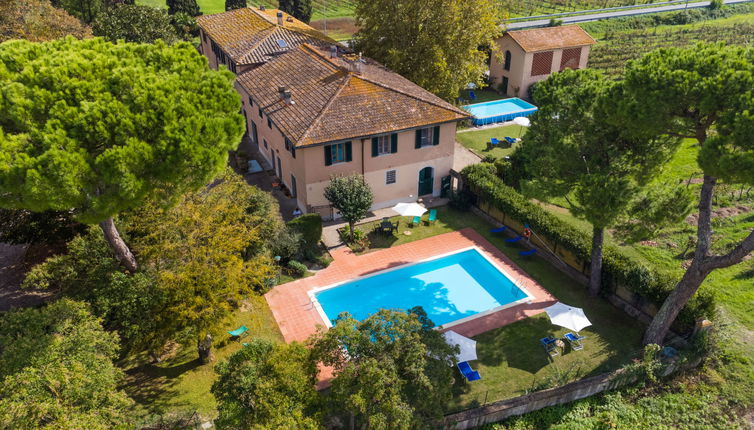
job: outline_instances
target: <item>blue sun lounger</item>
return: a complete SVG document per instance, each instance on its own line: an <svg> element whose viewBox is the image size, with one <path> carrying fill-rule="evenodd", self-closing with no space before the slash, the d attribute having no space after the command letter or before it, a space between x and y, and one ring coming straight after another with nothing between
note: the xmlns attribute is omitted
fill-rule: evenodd
<svg viewBox="0 0 754 430"><path fill-rule="evenodd" d="M505 138L504 136L505 141L509 144L512 145L517 142L516 141L516 140L517 139L506 136Z"/></svg>
<svg viewBox="0 0 754 430"><path fill-rule="evenodd" d="M490 142L491 147L497 147L501 142L496 138L492 138L491 137Z"/></svg>
<svg viewBox="0 0 754 430"><path fill-rule="evenodd" d="M505 231L507 228L507 226L503 226L498 228L492 229L489 231L492 233L499 233Z"/></svg>
<svg viewBox="0 0 754 430"><path fill-rule="evenodd" d="M583 349L583 345L580 341L586 337L577 335L574 334L569 332L564 335L564 337L569 343L571 347L574 351Z"/></svg>
<svg viewBox="0 0 754 430"><path fill-rule="evenodd" d="M243 325L238 328L234 330L228 332L231 336L235 338L239 338L248 333L248 328L244 325Z"/></svg>
<svg viewBox="0 0 754 430"><path fill-rule="evenodd" d="M505 239L505 242L510 243L514 243L519 241L524 237L520 235L518 236L513 238Z"/></svg>
<svg viewBox="0 0 754 430"><path fill-rule="evenodd" d="M540 342L544 348L547 353L552 357L559 355L556 343L556 339L551 337L541 338Z"/></svg>
<svg viewBox="0 0 754 430"><path fill-rule="evenodd" d="M530 249L532 250L524 251L519 252L519 255L522 256L529 256L534 254L538 251L535 249Z"/></svg>
<svg viewBox="0 0 754 430"><path fill-rule="evenodd" d="M461 373L469 382L481 379L478 371L474 371L468 363L469 362L460 362L456 365Z"/></svg>
<svg viewBox="0 0 754 430"><path fill-rule="evenodd" d="M412 227L420 225L421 221L421 217L419 216L414 216L412 220L411 225Z"/></svg>

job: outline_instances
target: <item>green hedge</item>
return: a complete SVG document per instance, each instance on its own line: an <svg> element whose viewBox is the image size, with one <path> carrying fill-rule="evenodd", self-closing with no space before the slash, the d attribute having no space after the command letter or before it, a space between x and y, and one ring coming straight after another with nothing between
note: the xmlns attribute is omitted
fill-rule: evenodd
<svg viewBox="0 0 754 430"><path fill-rule="evenodd" d="M482 163L465 167L461 173L465 182L478 197L521 223L528 223L537 234L572 252L576 257L586 262L590 260L591 246L591 237L548 212L505 184L496 174L495 165ZM678 280L658 272L624 253L618 248L608 245L604 247L603 262L603 288L612 293L620 285L639 295L659 308ZM679 331L686 331L692 328L696 320L701 317L710 318L714 317L715 305L713 296L705 292L698 292L681 311L674 327Z"/></svg>
<svg viewBox="0 0 754 430"><path fill-rule="evenodd" d="M311 248L316 246L319 242L321 238L323 228L322 225L322 219L320 215L315 213L310 213L308 214L304 214L288 222L287 226L293 231L301 234L302 240L307 244L305 245Z"/></svg>

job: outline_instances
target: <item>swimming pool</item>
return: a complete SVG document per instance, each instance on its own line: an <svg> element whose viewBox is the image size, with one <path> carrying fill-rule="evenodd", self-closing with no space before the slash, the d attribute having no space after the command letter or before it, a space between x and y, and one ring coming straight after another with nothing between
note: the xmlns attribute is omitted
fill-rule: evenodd
<svg viewBox="0 0 754 430"><path fill-rule="evenodd" d="M513 120L515 117L528 116L537 111L537 107L519 98L511 98L462 106L474 116L473 121L475 126L483 125Z"/></svg>
<svg viewBox="0 0 754 430"><path fill-rule="evenodd" d="M405 265L342 283L320 288L309 292L311 300L329 327L341 312L349 312L356 320L362 320L381 309L394 309L407 310L415 306L422 306L432 321L439 326L447 327L533 299L525 289L516 285L511 279L476 248L468 248L448 255L440 256L421 262Z"/></svg>

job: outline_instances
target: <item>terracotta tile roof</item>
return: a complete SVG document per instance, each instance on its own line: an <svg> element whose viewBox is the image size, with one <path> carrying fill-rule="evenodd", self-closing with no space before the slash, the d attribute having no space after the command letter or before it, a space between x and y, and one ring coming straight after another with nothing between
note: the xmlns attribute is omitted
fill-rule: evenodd
<svg viewBox="0 0 754 430"><path fill-rule="evenodd" d="M530 29L524 30L511 31L504 33L511 37L527 52L534 52L588 45L597 43L587 32L577 25L562 26Z"/></svg>
<svg viewBox="0 0 754 430"><path fill-rule="evenodd" d="M262 10L247 7L213 15L205 15L197 17L197 25L238 64L245 64L262 63L286 50L304 43L327 46L337 43L332 39L289 15L284 13L284 22L282 26L277 25L277 9L270 9ZM284 40L288 48L280 48L278 40Z"/></svg>
<svg viewBox="0 0 754 430"><path fill-rule="evenodd" d="M352 55L330 58L329 50L305 44L256 68L238 76L237 81L252 97L255 105L259 105L285 135L298 146L308 146L327 142L357 138L468 118L468 114L370 59L363 59L361 73L352 72L356 57ZM278 87L285 87L292 92L293 104L286 105L278 91Z"/></svg>

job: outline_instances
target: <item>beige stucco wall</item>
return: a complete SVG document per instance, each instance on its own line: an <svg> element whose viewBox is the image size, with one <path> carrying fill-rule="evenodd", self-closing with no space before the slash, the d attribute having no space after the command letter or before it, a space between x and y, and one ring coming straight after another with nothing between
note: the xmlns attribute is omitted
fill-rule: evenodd
<svg viewBox="0 0 754 430"><path fill-rule="evenodd" d="M525 70L530 70L531 64L531 55L527 56L526 52L509 36L506 35L496 40L499 50L499 55L492 55L490 67L490 76L493 82L493 88L499 91L499 86L502 82L503 75L509 78L508 89L506 95L511 97L526 96L526 94L516 90L516 88L521 88ZM509 50L511 53L511 69L507 71L503 69L505 52Z"/></svg>
<svg viewBox="0 0 754 430"><path fill-rule="evenodd" d="M218 65L217 59L214 53L211 48L211 39L200 28L200 45L199 49L202 54L208 59L209 65L211 69L217 69Z"/></svg>
<svg viewBox="0 0 754 430"><path fill-rule="evenodd" d="M374 194L374 209L391 206L398 202L416 201L418 194L419 171L426 167L433 167L433 195L440 195L442 177L449 175L453 162L456 122L440 125L439 145L415 148L415 129L398 133L398 145L396 153L372 157L370 138L352 140L352 161L324 166L324 146L318 146L301 149L296 153L305 153L308 204L312 206L320 206L329 204L323 195L323 191L331 175L363 173ZM390 170L396 170L396 184L386 184L386 173Z"/></svg>
<svg viewBox="0 0 754 430"><path fill-rule="evenodd" d="M493 83L493 87L497 90L502 81L502 76L507 76L509 80L507 95L511 97L528 98L529 87L536 82L546 79L549 74L531 76L531 70L534 54L533 52L526 53L509 35L504 35L496 40L501 55L493 55L490 62L490 76ZM559 71L563 49L552 50L553 55L550 74L554 73ZM590 45L581 47L579 68L587 68ZM511 70L506 72L503 68L505 50L510 50L512 61Z"/></svg>

